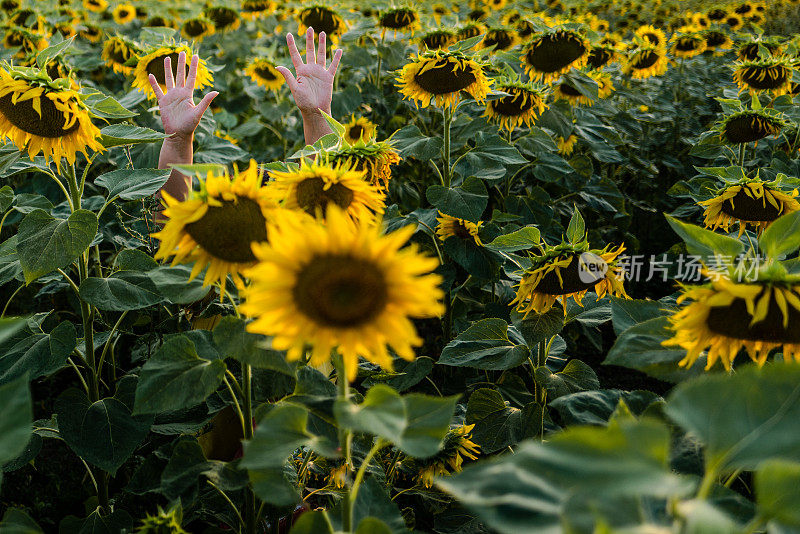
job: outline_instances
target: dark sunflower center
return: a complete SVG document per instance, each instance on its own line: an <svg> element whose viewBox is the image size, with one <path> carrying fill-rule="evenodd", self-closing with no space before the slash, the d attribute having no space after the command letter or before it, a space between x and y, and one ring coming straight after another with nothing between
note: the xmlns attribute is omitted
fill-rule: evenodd
<svg viewBox="0 0 800 534"><path fill-rule="evenodd" d="M335 33L338 27L336 15L330 10L319 7L316 7L304 12L301 16L303 24L307 27L313 27L316 33L323 32L329 35Z"/></svg>
<svg viewBox="0 0 800 534"><path fill-rule="evenodd" d="M1 6L3 10L7 11L11 11L17 9L19 6L19 2L15 0L4 0L0 4L0 8Z"/></svg>
<svg viewBox="0 0 800 534"><path fill-rule="evenodd" d="M652 44L656 46L660 44L660 36L657 34L652 32L648 32L643 34L643 37Z"/></svg>
<svg viewBox="0 0 800 534"><path fill-rule="evenodd" d="M583 95L577 89L570 85L566 83L562 83L559 87L560 92L568 96L573 97L579 97Z"/></svg>
<svg viewBox="0 0 800 534"><path fill-rule="evenodd" d="M482 9L475 9L468 14L467 17L469 20L478 21L488 17L488 13Z"/></svg>
<svg viewBox="0 0 800 534"><path fill-rule="evenodd" d="M177 51L172 53L158 56L149 61L145 69L148 74L153 74L160 85L166 85L165 78L164 61L166 57L169 57L173 68L177 68L178 59L178 55ZM188 75L188 65L185 70Z"/></svg>
<svg viewBox="0 0 800 534"><path fill-rule="evenodd" d="M604 279L605 275L600 276L592 281L588 282L583 281L586 277L587 272L580 264L579 257L576 255L567 267L559 269L563 285L559 280L555 270L548 272L541 280L534 290L540 293L544 293L550 295L564 295L591 289L600 281Z"/></svg>
<svg viewBox="0 0 800 534"><path fill-rule="evenodd" d="M184 29L186 33L190 36L197 36L202 34L206 32L206 27L203 21L197 19L187 20L184 25Z"/></svg>
<svg viewBox="0 0 800 534"><path fill-rule="evenodd" d="M752 341L766 341L774 343L796 344L800 342L800 328L796 328L800 321L800 312L790 306L786 306L789 317L788 328L783 328L783 315L772 293L767 314L765 319L751 326L750 325L752 317L748 314L745 300L736 298L731 305L724 307L712 307L707 318L707 326L713 333L723 335L731 338Z"/></svg>
<svg viewBox="0 0 800 534"><path fill-rule="evenodd" d="M495 50L507 50L513 43L513 37L508 32L502 31L495 32L490 32L484 40L484 43L487 47L495 45Z"/></svg>
<svg viewBox="0 0 800 534"><path fill-rule="evenodd" d="M216 7L208 10L207 14L210 20L212 21L216 28L225 28L236 22L238 15L235 10L225 7Z"/></svg>
<svg viewBox="0 0 800 534"><path fill-rule="evenodd" d="M437 32L426 35L422 40L423 44L428 48L433 49L441 48L449 44L450 40L450 36L443 32Z"/></svg>
<svg viewBox="0 0 800 534"><path fill-rule="evenodd" d="M507 89L503 89L504 92L510 93L511 96L506 96L500 99L491 102L492 110L496 113L505 116L514 117L522 114L531 109L534 105L533 98L524 98L524 93Z"/></svg>
<svg viewBox="0 0 800 534"><path fill-rule="evenodd" d="M114 45L110 46L108 50L108 56L114 63L123 64L127 62L132 55L131 50L123 45L119 44L115 46ZM163 57L161 67L162 77L161 79L163 80Z"/></svg>
<svg viewBox="0 0 800 534"><path fill-rule="evenodd" d="M5 40L6 44L10 47L18 47L24 45L24 37L19 33L16 32L7 34Z"/></svg>
<svg viewBox="0 0 800 534"><path fill-rule="evenodd" d="M725 124L724 131L724 136L729 142L736 143L745 143L759 140L778 131L777 127L769 122L763 117L756 114L744 114L731 119Z"/></svg>
<svg viewBox="0 0 800 534"><path fill-rule="evenodd" d="M130 14L130 13L127 9L123 8L118 11L118 17L122 19L127 18Z"/></svg>
<svg viewBox="0 0 800 534"><path fill-rule="evenodd" d="M734 9L734 10L737 14L744 15L748 14L752 10L752 6L746 3L744 3Z"/></svg>
<svg viewBox="0 0 800 534"><path fill-rule="evenodd" d="M319 324L336 328L356 328L372 320L385 309L389 297L387 283L383 273L378 266L367 260L341 255L328 255L315 258L299 272L293 292L294 301L299 310Z"/></svg>
<svg viewBox="0 0 800 534"><path fill-rule="evenodd" d="M461 239L466 239L473 238L469 230L463 222L459 221L454 221L453 226L453 232L455 236Z"/></svg>
<svg viewBox="0 0 800 534"><path fill-rule="evenodd" d="M735 17L731 17L726 20L726 24L730 26L738 26L741 22L740 18Z"/></svg>
<svg viewBox="0 0 800 534"><path fill-rule="evenodd" d="M356 124L350 128L349 135L350 139L360 139L361 135L362 135L364 130L362 125Z"/></svg>
<svg viewBox="0 0 800 534"><path fill-rule="evenodd" d="M12 23L19 26L28 27L29 18L32 25L36 23L36 16L34 11L25 9L16 13L11 19Z"/></svg>
<svg viewBox="0 0 800 534"><path fill-rule="evenodd" d="M468 87L476 81L476 77L471 68L457 68L454 72L453 67L456 63L450 61L446 60L436 60L434 67L431 68L422 73L415 76L415 81L424 90L429 93L436 95L457 92Z"/></svg>
<svg viewBox="0 0 800 534"><path fill-rule="evenodd" d="M727 16L727 12L725 10L721 9L714 9L708 13L708 18L713 21L719 21L723 19Z"/></svg>
<svg viewBox="0 0 800 534"><path fill-rule="evenodd" d="M334 183L326 190L324 189L325 183L322 178L316 177L312 177L304 180L297 185L296 199L299 206L310 215L315 216L318 208L324 213L329 201L343 209L347 209L350 205L354 197L354 193L347 187L339 183Z"/></svg>
<svg viewBox="0 0 800 534"><path fill-rule="evenodd" d="M380 18L380 25L385 28L392 29L401 29L406 27L415 22L416 18L415 14L409 10L403 10L387 13Z"/></svg>
<svg viewBox="0 0 800 534"><path fill-rule="evenodd" d="M535 46L529 49L526 55L527 62L538 72L549 73L556 72L568 66L586 53L586 46L577 38L569 34L560 33L543 36Z"/></svg>
<svg viewBox="0 0 800 534"><path fill-rule="evenodd" d="M759 58L759 43L750 43L744 46L739 50L739 54L742 59L749 60L755 60ZM765 43L760 43L762 45L768 50L771 55L775 51L776 47L773 45Z"/></svg>
<svg viewBox="0 0 800 534"><path fill-rule="evenodd" d="M272 81L276 80L278 78L273 71L268 67L259 67L255 69L256 75L265 80Z"/></svg>
<svg viewBox="0 0 800 534"><path fill-rule="evenodd" d="M790 74L789 70L781 66L776 66L772 67L747 67L742 72L742 79L749 87L760 90L769 89L775 89L785 84Z"/></svg>
<svg viewBox="0 0 800 534"><path fill-rule="evenodd" d="M771 203L763 198L752 198L742 190L732 198L724 202L721 207L722 212L735 218L747 221L772 221L778 218L780 214L779 209L774 207Z"/></svg>
<svg viewBox="0 0 800 534"><path fill-rule="evenodd" d="M637 70L646 69L652 67L660 58L659 54L655 51L651 50L646 50L648 51L643 51L637 54L636 55L632 63L632 67Z"/></svg>
<svg viewBox="0 0 800 534"><path fill-rule="evenodd" d="M155 27L168 27L168 22L164 17L158 16L154 16L147 20L146 26Z"/></svg>
<svg viewBox="0 0 800 534"><path fill-rule="evenodd" d="M700 44L699 40L688 38L683 39L679 39L676 44L676 50L683 52L690 52L698 49Z"/></svg>
<svg viewBox="0 0 800 534"><path fill-rule="evenodd" d="M708 47L716 47L721 45L726 42L726 35L720 32L713 31L706 34L706 43Z"/></svg>
<svg viewBox="0 0 800 534"><path fill-rule="evenodd" d="M528 37L534 33L534 28L532 23L526 20L520 20L517 26L517 32L520 37L524 38Z"/></svg>
<svg viewBox="0 0 800 534"><path fill-rule="evenodd" d="M589 67L593 69L597 69L602 67L608 63L613 57L613 53L607 49L599 48L593 48L589 54L588 59L588 63Z"/></svg>
<svg viewBox="0 0 800 534"><path fill-rule="evenodd" d="M480 34L480 29L475 26L469 26L462 29L458 32L458 37L463 40L464 39L475 37Z"/></svg>
<svg viewBox="0 0 800 534"><path fill-rule="evenodd" d="M186 225L185 230L203 249L213 256L222 260L234 263L249 263L257 260L251 249L251 243L267 240L266 220L257 202L247 197L242 197L235 201L222 201L222 206L210 206L204 216L199 220Z"/></svg>
<svg viewBox="0 0 800 534"><path fill-rule="evenodd" d="M64 128L67 122L62 111L58 110L53 102L43 94L40 99L41 118L33 107L32 100L19 101L15 104L12 103L13 92L0 98L0 112L16 127L35 136L47 138L58 138L66 135L78 129L80 124L76 121L68 129Z"/></svg>

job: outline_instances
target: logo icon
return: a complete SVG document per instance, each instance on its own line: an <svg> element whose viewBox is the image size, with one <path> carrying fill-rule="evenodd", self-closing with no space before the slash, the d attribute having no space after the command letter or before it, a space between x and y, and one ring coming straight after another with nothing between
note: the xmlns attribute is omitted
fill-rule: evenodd
<svg viewBox="0 0 800 534"><path fill-rule="evenodd" d="M584 252L578 258L579 262L578 275L581 282L588 284L592 284L600 281L604 279L608 270L608 264L604 259L596 254L589 252Z"/></svg>

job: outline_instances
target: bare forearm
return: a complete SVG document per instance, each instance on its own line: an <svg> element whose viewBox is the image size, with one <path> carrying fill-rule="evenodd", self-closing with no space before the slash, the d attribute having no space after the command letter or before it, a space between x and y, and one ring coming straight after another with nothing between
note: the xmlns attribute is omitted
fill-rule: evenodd
<svg viewBox="0 0 800 534"><path fill-rule="evenodd" d="M307 145L312 145L323 136L333 132L322 114L318 111L314 111L312 112L302 112L305 141ZM330 115L330 108L323 110Z"/></svg>
<svg viewBox="0 0 800 534"><path fill-rule="evenodd" d="M169 168L171 164L192 164L193 160L193 136L183 137L173 136L164 140L161 148L158 167L161 169ZM175 199L183 201L188 198L191 187L191 178L173 169L167 181L161 190L165 192Z"/></svg>

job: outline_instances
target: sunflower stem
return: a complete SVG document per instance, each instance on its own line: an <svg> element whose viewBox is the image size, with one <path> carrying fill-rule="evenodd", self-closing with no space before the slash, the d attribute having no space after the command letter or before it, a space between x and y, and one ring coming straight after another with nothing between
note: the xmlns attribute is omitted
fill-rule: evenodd
<svg viewBox="0 0 800 534"><path fill-rule="evenodd" d="M353 501L355 501L360 486L362 482L367 468L372 459L378 451L387 444L379 437L376 442L365 457L357 473L352 487L350 491L350 496Z"/></svg>
<svg viewBox="0 0 800 534"><path fill-rule="evenodd" d="M450 138L452 118L452 110L446 106L442 111L443 115L443 170L444 186L449 189L451 182L452 170L450 164L450 156L451 138Z"/></svg>
<svg viewBox="0 0 800 534"><path fill-rule="evenodd" d="M244 436L245 440L251 440L253 436L252 388L252 367L248 364L243 364L242 371L243 408L244 424ZM256 496L251 486L248 486L245 492L245 526L247 534L255 534L256 530L256 519L257 515L256 502Z"/></svg>
<svg viewBox="0 0 800 534"><path fill-rule="evenodd" d="M377 88L380 88L381 80L382 55L382 50L384 43L385 37L385 33L381 37L380 42L377 49L377 54L378 58L376 71L375 76L375 84Z"/></svg>
<svg viewBox="0 0 800 534"><path fill-rule="evenodd" d="M738 167L743 167L744 160L745 156L745 148L746 144L742 142L739 146Z"/></svg>
<svg viewBox="0 0 800 534"><path fill-rule="evenodd" d="M332 359L337 375L337 384L339 392L338 398L339 402L349 402L349 385L344 357L340 354L336 354ZM352 511L351 488L348 487L344 493L341 501L342 513L342 532L350 532L352 529ZM346 471L350 466L350 431L340 427L338 432L341 451L345 461L345 465Z"/></svg>

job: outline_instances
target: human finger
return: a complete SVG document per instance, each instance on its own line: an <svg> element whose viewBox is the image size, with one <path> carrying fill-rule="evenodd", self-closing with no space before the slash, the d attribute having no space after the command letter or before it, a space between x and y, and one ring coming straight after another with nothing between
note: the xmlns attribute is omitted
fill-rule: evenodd
<svg viewBox="0 0 800 534"><path fill-rule="evenodd" d="M312 27L309 27L306 32L306 64L310 65L316 63L315 57L314 42L314 31Z"/></svg>
<svg viewBox="0 0 800 534"><path fill-rule="evenodd" d="M334 52L331 63L327 71L333 75L335 75L337 71L342 54L342 49L338 49Z"/></svg>
<svg viewBox="0 0 800 534"><path fill-rule="evenodd" d="M184 87L186 80L186 53L183 51L181 51L178 56L178 63L176 75L176 87Z"/></svg>
<svg viewBox="0 0 800 534"><path fill-rule="evenodd" d="M198 67L199 61L199 57L196 53L192 57L189 70L187 79L185 85L189 87L192 90L194 90L196 81Z"/></svg>
<svg viewBox="0 0 800 534"><path fill-rule="evenodd" d="M216 91L211 91L203 97L201 101L196 105L195 109L198 118L202 116L208 108L213 100L220 94Z"/></svg>
<svg viewBox="0 0 800 534"><path fill-rule="evenodd" d="M148 79L151 86L157 99L160 101L164 94L156 78L153 74L149 74Z"/></svg>
<svg viewBox="0 0 800 534"><path fill-rule="evenodd" d="M316 63L324 68L325 68L326 64L326 35L323 30L319 35L319 40L317 54L316 58Z"/></svg>
<svg viewBox="0 0 800 534"><path fill-rule="evenodd" d="M295 43L294 36L289 32L286 37L288 47L290 56L295 69L304 64L303 63L302 59Z"/></svg>
<svg viewBox="0 0 800 534"><path fill-rule="evenodd" d="M287 84L293 93L297 86L297 82L295 78L289 69L283 66L277 66L276 70L282 74Z"/></svg>

